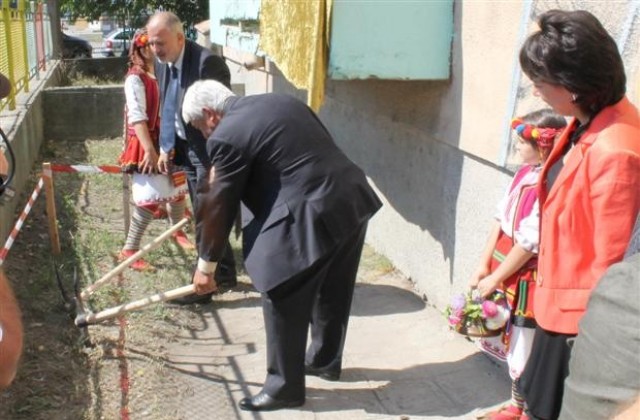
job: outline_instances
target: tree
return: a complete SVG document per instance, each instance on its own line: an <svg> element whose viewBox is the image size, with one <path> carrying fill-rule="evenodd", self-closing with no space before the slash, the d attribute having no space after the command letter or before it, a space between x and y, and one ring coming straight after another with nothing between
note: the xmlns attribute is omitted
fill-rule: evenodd
<svg viewBox="0 0 640 420"><path fill-rule="evenodd" d="M156 10L167 10L172 11L181 18L187 28L200 21L208 19L208 0L59 0L61 13L73 20L79 17L83 17L89 20L97 20L103 13L117 18L121 24L133 27L143 26L150 13Z"/></svg>
<svg viewBox="0 0 640 420"><path fill-rule="evenodd" d="M97 20L104 14L114 17L124 27L128 22L128 26L140 26L144 24L141 17L144 11L148 10L147 2L143 0L60 0L60 13L72 20L83 17L89 20Z"/></svg>
<svg viewBox="0 0 640 420"><path fill-rule="evenodd" d="M196 23L209 19L209 4L208 0L157 0L149 2L153 4L156 9L168 10L174 12L183 22L187 28L191 28Z"/></svg>
<svg viewBox="0 0 640 420"><path fill-rule="evenodd" d="M57 58L61 56L62 48L62 38L59 9L57 0L47 0L47 7L52 30L51 33L53 50L52 51L52 56Z"/></svg>

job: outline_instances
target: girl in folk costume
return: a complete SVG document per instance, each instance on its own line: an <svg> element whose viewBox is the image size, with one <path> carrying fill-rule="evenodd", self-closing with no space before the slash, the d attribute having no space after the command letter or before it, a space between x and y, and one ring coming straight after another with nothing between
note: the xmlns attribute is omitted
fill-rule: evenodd
<svg viewBox="0 0 640 420"><path fill-rule="evenodd" d="M168 176L158 173L157 168L159 141L159 112L160 100L158 84L153 72L154 57L149 45L146 31L138 31L134 36L129 53L129 68L124 85L126 101L125 111L126 131L126 143L119 160L123 172L133 174L132 192L135 205L126 242L120 254L120 260L128 258L139 250L142 236L160 205L168 204L170 223L174 224L179 222L185 212L187 186L184 172L176 172ZM181 229L174 234L173 239L184 249L190 250L195 248ZM154 268L143 259L139 259L130 266L136 270L148 270Z"/></svg>
<svg viewBox="0 0 640 420"><path fill-rule="evenodd" d="M510 403L496 411L488 413L479 418L496 420L519 419L523 414L524 400L516 391L515 382L523 370L529 356L536 324L534 319L532 298L535 282L539 233L539 214L537 184L542 165L551 151L555 138L566 125L566 120L549 109L542 109L513 120L512 127L517 135L516 150L524 165L518 170L499 205L495 223L478 266L470 281L470 288L477 288L482 297L488 297L498 288L505 291L511 312L511 318L503 335L497 338L485 338L481 340L482 349L508 363L512 384L512 395Z"/></svg>

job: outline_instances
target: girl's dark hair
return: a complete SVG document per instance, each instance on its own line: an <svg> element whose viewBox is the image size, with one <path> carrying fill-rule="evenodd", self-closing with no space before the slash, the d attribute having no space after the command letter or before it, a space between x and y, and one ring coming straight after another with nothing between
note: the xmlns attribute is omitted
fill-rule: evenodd
<svg viewBox="0 0 640 420"><path fill-rule="evenodd" d="M519 59L524 73L533 81L537 80L562 86L577 96L575 102L587 115L593 116L606 106L612 105L619 101L625 94L626 77L622 60L615 42L596 17L590 13L582 10L573 11L551 10L540 15L538 22L540 29L528 37L520 50Z"/></svg>

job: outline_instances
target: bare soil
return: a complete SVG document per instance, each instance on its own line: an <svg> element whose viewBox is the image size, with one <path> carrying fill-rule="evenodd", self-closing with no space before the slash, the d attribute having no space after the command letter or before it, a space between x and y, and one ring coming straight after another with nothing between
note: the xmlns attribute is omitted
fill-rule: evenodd
<svg viewBox="0 0 640 420"><path fill-rule="evenodd" d="M82 287L94 282L117 265L116 256L124 242L122 176L109 174L76 174L54 173L55 198L62 254L53 257L49 238L44 191L35 204L10 252L4 268L13 285L22 309L25 328L25 348L18 375L13 385L0 396L0 419L120 419L135 413L135 418L176 419L175 411L182 392L188 392L175 373L164 369L163 356L167 345L171 344L181 329L189 328L190 314L162 303L88 328L88 338L74 324L75 313L68 313L57 285L54 266L58 268L65 288L72 293L74 272L78 275ZM94 312L155 293L188 284L196 254L186 252L168 240L148 256L147 260L157 268L153 273L139 273L128 269L114 281L97 290L89 301ZM83 142L50 141L43 152L43 160L57 163L101 165L114 163L121 148L122 139L91 139ZM148 242L169 228L166 219L153 222L142 242ZM26 193L20 199L20 212L41 174L41 162L37 162ZM190 227L186 232L193 237Z"/></svg>

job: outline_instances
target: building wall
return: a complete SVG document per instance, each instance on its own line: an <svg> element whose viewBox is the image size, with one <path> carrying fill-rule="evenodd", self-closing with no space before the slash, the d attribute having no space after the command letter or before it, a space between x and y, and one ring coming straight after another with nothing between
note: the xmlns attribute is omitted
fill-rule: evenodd
<svg viewBox="0 0 640 420"><path fill-rule="evenodd" d="M22 211L28 199L22 200L22 194L27 186L31 175L32 167L38 156L44 139L44 131L45 121L47 117L43 111L43 98L45 89L58 84L61 77L58 63L48 63L48 70L40 75L39 79L31 80L30 93L21 93L16 96L16 109L12 111L3 111L0 121L0 127L5 132L15 156L15 175L10 185L16 192L16 196L7 202L0 205L0 241L4 246L5 241L13 228L17 220L16 211Z"/></svg>
<svg viewBox="0 0 640 420"><path fill-rule="evenodd" d="M436 306L444 307L452 292L464 289L487 238L496 205L513 174L506 167L510 151L509 119L545 105L532 96L529 82L521 76L517 61L518 50L527 33L535 28L535 16L542 11L557 8L573 9L584 8L593 12L618 41L626 64L631 96L636 97L639 58L637 41L640 24L638 2L534 1L491 2L471 0L455 2L451 78L447 81L391 81L379 80L327 81L325 102L320 111L320 117L349 156L364 169L386 205L371 221L367 241L416 283L417 289ZM291 85L268 59L263 67L249 71L244 66L252 56L226 53L234 83L245 83L246 95L268 91L294 94L304 100L307 95Z"/></svg>
<svg viewBox="0 0 640 420"><path fill-rule="evenodd" d="M102 138L118 137L123 135L124 130L123 119L123 111L125 102L123 85L106 85L104 86L84 86L54 87L47 89L44 93L42 107L48 121L56 121L56 124L46 124L44 128L44 135L47 140L82 140L93 137Z"/></svg>

